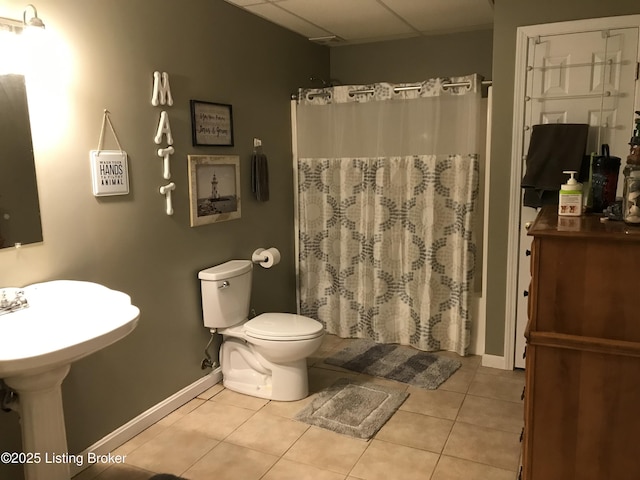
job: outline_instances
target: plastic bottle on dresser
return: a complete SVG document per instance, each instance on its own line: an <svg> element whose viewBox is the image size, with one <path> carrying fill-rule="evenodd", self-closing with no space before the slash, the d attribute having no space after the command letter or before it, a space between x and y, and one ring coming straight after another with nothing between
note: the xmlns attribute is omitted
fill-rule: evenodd
<svg viewBox="0 0 640 480"><path fill-rule="evenodd" d="M563 173L571 175L566 184L562 184L559 196L558 215L563 216L580 216L582 213L582 206L583 202L582 197L582 184L575 179L576 171L564 171Z"/></svg>

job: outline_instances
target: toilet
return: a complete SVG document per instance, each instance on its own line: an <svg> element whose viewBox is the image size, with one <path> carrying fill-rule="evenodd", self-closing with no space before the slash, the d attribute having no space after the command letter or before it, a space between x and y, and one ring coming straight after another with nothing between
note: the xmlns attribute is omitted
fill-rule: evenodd
<svg viewBox="0 0 640 480"><path fill-rule="evenodd" d="M200 271L198 276L201 282L204 327L223 336L220 357L224 386L231 390L252 396L282 401L296 401L308 396L307 357L313 354L321 345L325 333L322 324L316 320L300 315L284 313L264 313L248 320L253 263L247 260L233 260Z"/></svg>

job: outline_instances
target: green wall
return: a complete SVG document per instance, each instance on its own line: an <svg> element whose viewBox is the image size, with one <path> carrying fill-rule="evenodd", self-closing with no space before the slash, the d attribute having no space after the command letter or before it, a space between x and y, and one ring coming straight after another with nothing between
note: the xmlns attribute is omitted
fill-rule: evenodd
<svg viewBox="0 0 640 480"><path fill-rule="evenodd" d="M396 83L421 81L429 78L447 76L456 76L477 73L488 79L491 78L492 36L491 29L443 35L438 35L358 45L339 46L331 48L331 78L339 81L343 84L363 84L379 82L389 82Z"/></svg>
<svg viewBox="0 0 640 480"><path fill-rule="evenodd" d="M487 327L485 348L487 354L503 355L503 348L505 324L505 301L509 206L508 201L510 194L511 138L512 134L516 33L517 27L522 26L573 20L640 13L640 4L635 0L535 0L495 0L494 16L493 61L493 115L490 194L488 203L489 217L487 304Z"/></svg>
<svg viewBox="0 0 640 480"><path fill-rule="evenodd" d="M295 292L290 97L299 86L308 86L310 76L329 77L329 50L219 0L94 1L58 0L37 5L39 15L47 25L43 49L50 58L31 92L33 133L42 214L44 243L0 251L0 286L20 286L53 279L91 280L128 293L142 312L138 327L128 338L73 364L62 388L70 453L77 453L205 374L199 367L210 333L202 326L198 270L235 258L248 259L255 248L276 246L282 252L282 263L271 269L254 269L252 307L258 311L295 311ZM187 164L187 154L234 154L241 158L242 219L190 229ZM104 109L108 108L122 147L129 153L130 195L97 199L91 193L89 151L96 148ZM175 214L168 217L158 188L168 182L162 178L162 163L153 140L162 108L150 105L153 71L168 71L174 103L168 110L176 153L171 158ZM235 147L191 147L189 99L233 104ZM261 139L270 162L271 200L262 204L251 198L249 162L255 136ZM20 432L17 414L0 412L0 451L20 451ZM0 16L21 18L24 2L3 0L0 4ZM0 465L0 478L22 478L21 468ZM110 133L104 148L117 148Z"/></svg>

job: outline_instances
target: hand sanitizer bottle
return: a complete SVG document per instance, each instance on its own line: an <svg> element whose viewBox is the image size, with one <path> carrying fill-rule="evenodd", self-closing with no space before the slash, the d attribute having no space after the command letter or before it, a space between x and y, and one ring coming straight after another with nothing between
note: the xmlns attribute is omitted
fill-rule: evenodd
<svg viewBox="0 0 640 480"><path fill-rule="evenodd" d="M559 196L558 215L563 216L580 216L582 213L582 184L575 179L576 171L563 171L563 173L571 175L566 184L562 184Z"/></svg>

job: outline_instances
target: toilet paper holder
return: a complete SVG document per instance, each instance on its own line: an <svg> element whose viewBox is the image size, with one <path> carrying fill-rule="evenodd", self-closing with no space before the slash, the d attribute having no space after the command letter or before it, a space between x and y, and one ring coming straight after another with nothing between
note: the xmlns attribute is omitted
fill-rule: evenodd
<svg viewBox="0 0 640 480"><path fill-rule="evenodd" d="M272 247L267 249L263 248L259 248L254 251L251 258L252 262L258 264L264 268L269 268L279 263L281 258L280 253L276 247Z"/></svg>

